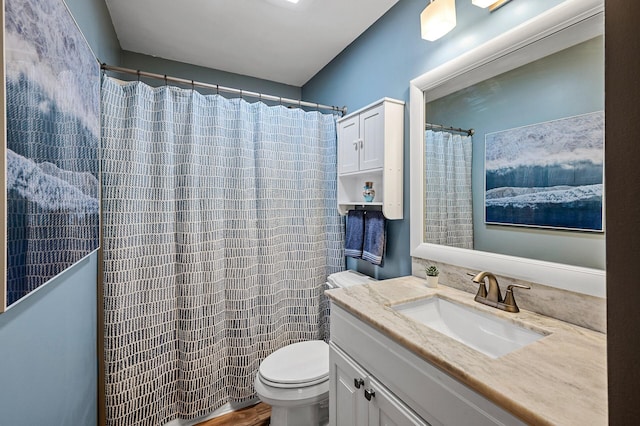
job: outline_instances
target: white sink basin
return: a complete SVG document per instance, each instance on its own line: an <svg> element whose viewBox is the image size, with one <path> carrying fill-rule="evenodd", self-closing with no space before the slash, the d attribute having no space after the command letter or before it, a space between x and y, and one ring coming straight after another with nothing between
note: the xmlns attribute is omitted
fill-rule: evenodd
<svg viewBox="0 0 640 426"><path fill-rule="evenodd" d="M522 327L502 318L492 316L468 307L435 296L429 298L390 307L398 312L462 343L493 358L498 358L515 350L523 347L545 336L545 335Z"/></svg>

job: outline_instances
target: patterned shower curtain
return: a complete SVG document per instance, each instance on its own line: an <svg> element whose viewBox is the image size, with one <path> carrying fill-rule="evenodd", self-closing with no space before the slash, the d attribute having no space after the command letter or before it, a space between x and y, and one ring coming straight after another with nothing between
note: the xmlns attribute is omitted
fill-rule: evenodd
<svg viewBox="0 0 640 426"><path fill-rule="evenodd" d="M107 423L113 425L161 425L177 418L191 419L207 414L228 402L240 402L254 396L253 383L260 361L276 349L297 341L323 338L326 310L322 287L328 274L343 269L343 225L336 208L336 133L334 116L216 96L168 86L153 88L139 82L125 84L105 76L102 85L103 157L102 206L103 210L105 373Z"/></svg>
<svg viewBox="0 0 640 426"><path fill-rule="evenodd" d="M425 180L425 242L455 247L473 249L473 222L471 172L472 168L472 137L444 132L435 132L431 130L426 130L425 161L426 169Z"/></svg>

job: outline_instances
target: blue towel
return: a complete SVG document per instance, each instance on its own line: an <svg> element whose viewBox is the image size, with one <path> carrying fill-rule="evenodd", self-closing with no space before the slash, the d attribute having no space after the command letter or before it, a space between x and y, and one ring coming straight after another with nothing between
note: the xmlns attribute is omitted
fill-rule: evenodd
<svg viewBox="0 0 640 426"><path fill-rule="evenodd" d="M382 266L386 240L385 225L385 219L381 211L367 211L365 217L364 224L364 238L362 259L366 260L373 264Z"/></svg>
<svg viewBox="0 0 640 426"><path fill-rule="evenodd" d="M362 258L363 251L364 231L364 211L360 210L350 210L348 213L346 225L345 252L345 256L356 258Z"/></svg>

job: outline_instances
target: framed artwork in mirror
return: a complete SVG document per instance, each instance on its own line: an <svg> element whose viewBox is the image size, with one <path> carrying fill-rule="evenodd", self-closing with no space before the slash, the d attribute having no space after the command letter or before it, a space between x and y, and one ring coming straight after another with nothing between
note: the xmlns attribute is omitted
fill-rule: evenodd
<svg viewBox="0 0 640 426"><path fill-rule="evenodd" d="M604 112L600 111L487 134L485 140L485 223L490 224L513 225L587 231L603 231Z"/></svg>
<svg viewBox="0 0 640 426"><path fill-rule="evenodd" d="M4 241L1 312L30 294L97 249L99 242L99 160L98 155L100 136L99 91L99 65L63 0L4 0L4 103L3 124L6 129L1 159L5 175L2 205L5 220L0 227L0 233Z"/></svg>

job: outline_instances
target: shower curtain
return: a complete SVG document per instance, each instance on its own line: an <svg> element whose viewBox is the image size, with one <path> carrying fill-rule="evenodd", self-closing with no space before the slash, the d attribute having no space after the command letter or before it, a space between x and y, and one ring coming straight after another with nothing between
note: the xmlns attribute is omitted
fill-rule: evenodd
<svg viewBox="0 0 640 426"><path fill-rule="evenodd" d="M427 129L425 140L425 162L426 168L425 179L425 242L455 247L473 249L473 223L471 174L472 164L472 136L463 136L446 132L435 132Z"/></svg>
<svg viewBox="0 0 640 426"><path fill-rule="evenodd" d="M253 383L260 361L276 349L297 341L323 338L326 310L323 287L327 275L343 269L343 225L336 208L336 133L334 116L210 95L168 86L153 88L139 82L123 83L105 76L102 85L103 152L102 173L105 389L107 423L111 425L162 425L176 418L193 419L209 413L228 402L240 402L254 396Z"/></svg>

